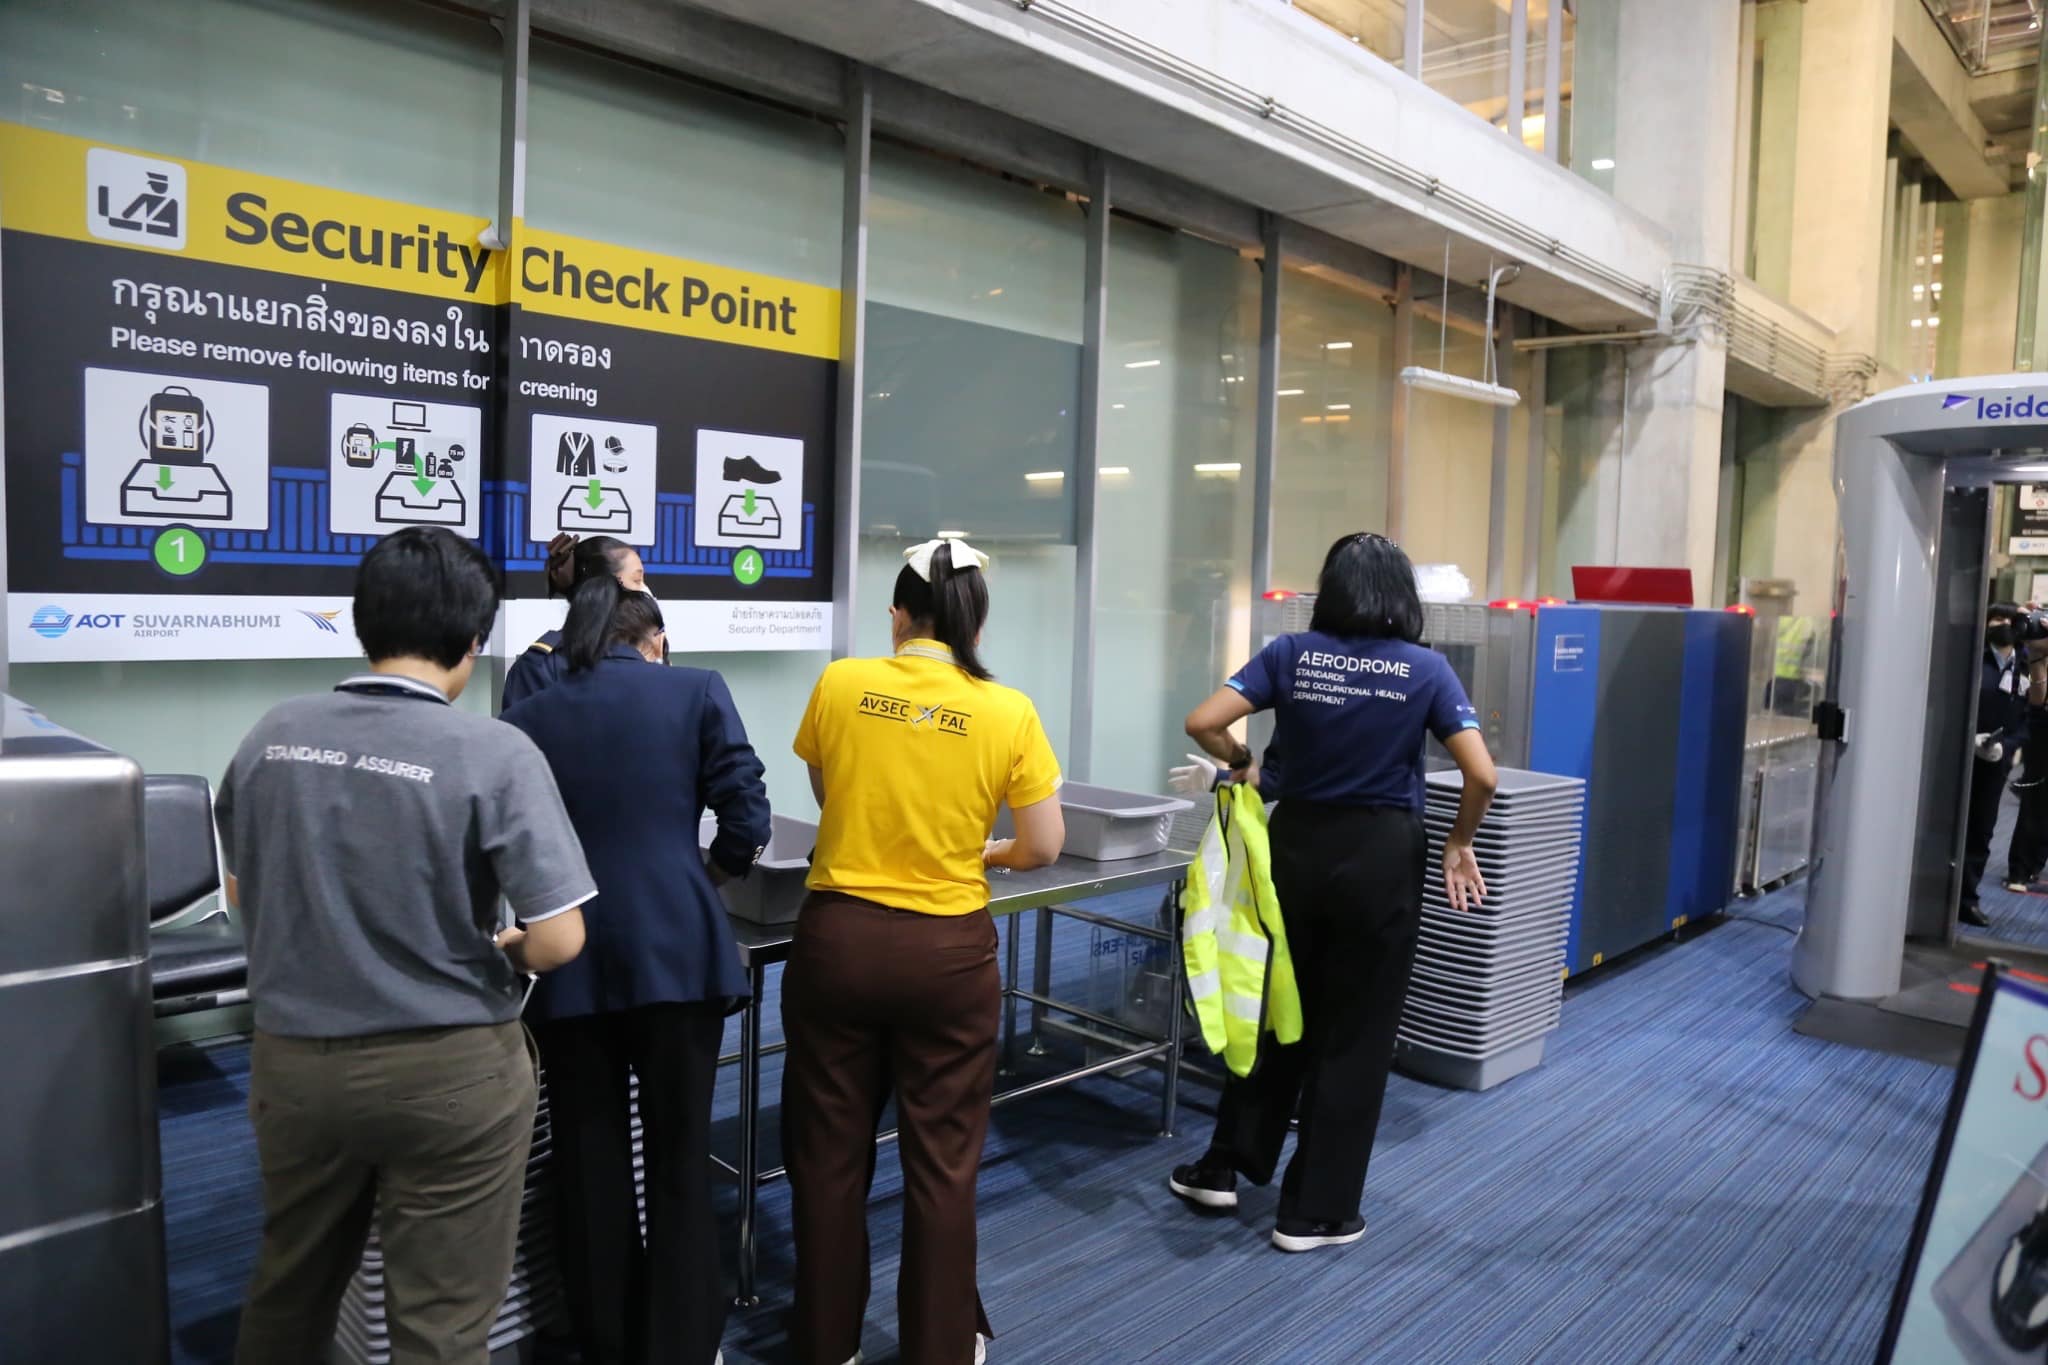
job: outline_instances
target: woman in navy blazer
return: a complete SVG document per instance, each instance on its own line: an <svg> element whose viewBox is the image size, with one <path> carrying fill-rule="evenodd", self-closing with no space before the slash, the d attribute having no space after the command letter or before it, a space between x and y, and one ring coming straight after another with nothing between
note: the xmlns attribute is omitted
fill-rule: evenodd
<svg viewBox="0 0 2048 1365"><path fill-rule="evenodd" d="M644 566L639 554L621 539L602 535L580 538L564 533L551 540L544 570L549 594L572 598L577 586L599 574L613 576L628 591L646 593ZM502 706L509 709L556 682L568 671L567 656L563 649L563 630L547 630L512 662L503 685Z"/></svg>
<svg viewBox="0 0 2048 1365"><path fill-rule="evenodd" d="M526 1011L540 1047L552 1124L561 1268L571 1315L587 1365L708 1365L716 1359L725 1313L710 1176L710 1110L724 1018L750 990L714 883L748 875L771 831L763 772L724 681L714 671L662 666L663 632L658 606L605 573L579 584L562 634L566 671L554 684L502 714L535 741L550 764L600 890L585 908L587 943L577 962L540 980ZM647 1225L643 1249L630 1153L629 1072L638 1079L646 1165ZM707 807L719 824L707 858L699 853L698 825Z"/></svg>

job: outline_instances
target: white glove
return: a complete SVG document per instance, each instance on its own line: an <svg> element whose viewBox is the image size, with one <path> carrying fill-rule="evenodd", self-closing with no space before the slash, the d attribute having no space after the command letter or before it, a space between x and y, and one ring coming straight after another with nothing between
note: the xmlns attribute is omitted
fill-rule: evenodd
<svg viewBox="0 0 2048 1365"><path fill-rule="evenodd" d="M2004 745L1989 732L1976 735L1976 756L1984 762L1997 763L2004 757Z"/></svg>
<svg viewBox="0 0 2048 1365"><path fill-rule="evenodd" d="M1187 754L1188 766L1171 768L1168 775L1169 788L1176 793L1186 795L1204 795L1214 790L1222 770L1219 765L1203 755Z"/></svg>

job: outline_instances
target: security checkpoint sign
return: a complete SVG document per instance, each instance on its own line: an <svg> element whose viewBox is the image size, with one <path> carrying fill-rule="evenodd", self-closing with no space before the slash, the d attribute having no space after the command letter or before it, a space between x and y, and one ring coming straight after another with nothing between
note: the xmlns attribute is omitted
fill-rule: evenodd
<svg viewBox="0 0 2048 1365"><path fill-rule="evenodd" d="M2028 1307L2009 1296L2002 1304L1997 1289L2016 1265L2015 1245L2031 1242L2026 1232L2048 1209L2048 977L2008 970L1981 987L1959 982L1950 989L1983 994L1969 1035L1880 1352L1880 1360L1919 1365L2036 1365L2042 1349L2020 1350L2011 1343L2016 1320L2029 1316Z"/></svg>

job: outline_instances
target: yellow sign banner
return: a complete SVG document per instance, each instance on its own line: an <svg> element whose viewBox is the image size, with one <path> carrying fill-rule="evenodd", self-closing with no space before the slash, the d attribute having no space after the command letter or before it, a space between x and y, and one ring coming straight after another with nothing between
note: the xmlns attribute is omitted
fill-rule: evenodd
<svg viewBox="0 0 2048 1365"><path fill-rule="evenodd" d="M839 354L839 293L836 289L576 238L515 223L513 248L502 252L480 244L490 220L110 145L17 124L0 122L0 228L166 256L278 272L318 280L490 305L515 302L538 313L830 359Z"/></svg>

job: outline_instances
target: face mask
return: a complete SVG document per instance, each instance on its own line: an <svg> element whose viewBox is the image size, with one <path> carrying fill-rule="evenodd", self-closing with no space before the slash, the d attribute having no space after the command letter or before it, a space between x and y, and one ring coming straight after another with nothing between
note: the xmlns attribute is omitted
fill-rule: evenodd
<svg viewBox="0 0 2048 1365"><path fill-rule="evenodd" d="M2014 627L2005 621L1987 625L1985 638L1988 646L1997 649L2011 648L2014 643Z"/></svg>

